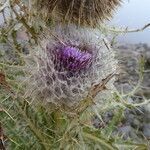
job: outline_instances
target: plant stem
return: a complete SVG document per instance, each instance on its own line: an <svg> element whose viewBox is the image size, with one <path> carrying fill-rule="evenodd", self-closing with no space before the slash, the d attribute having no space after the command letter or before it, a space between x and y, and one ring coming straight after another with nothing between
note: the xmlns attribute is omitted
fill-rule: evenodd
<svg viewBox="0 0 150 150"><path fill-rule="evenodd" d="M83 135L84 137L97 142L106 147L107 149L108 150L115 150L118 148L115 148L110 144L101 139L97 137L92 135L93 134L89 134L84 132Z"/></svg>

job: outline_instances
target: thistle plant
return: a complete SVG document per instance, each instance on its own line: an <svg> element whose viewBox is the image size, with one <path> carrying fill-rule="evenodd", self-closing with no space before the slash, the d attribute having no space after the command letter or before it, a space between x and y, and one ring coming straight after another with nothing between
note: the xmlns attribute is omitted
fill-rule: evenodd
<svg viewBox="0 0 150 150"><path fill-rule="evenodd" d="M7 7L13 15L10 21L7 17L5 26L1 28L0 57L0 120L0 149L19 149L57 150L100 149L105 150L130 149L137 148L142 149L146 149L148 144L145 142L137 143L130 140L124 141L119 135L112 136L115 126L119 123L123 116L123 112L127 107L134 108L135 104L129 104L124 101L127 97L118 93L113 84L118 70L117 62L114 51L100 30L95 28L90 28L100 19L107 19L111 12L119 2L118 0L112 0L107 5L106 1L83 1L84 6L87 2L87 7L83 7L83 17L78 17L81 15L76 10L80 1L62 1L46 1L52 4L52 10L50 6L46 6L44 1L40 3L43 12L46 7L45 12L50 11L54 12L62 19L51 18L55 23L49 26L44 20L44 16L38 20L40 22L33 22L38 14L35 10L38 9L33 9L34 12L30 14L33 8L37 7L31 5L31 1L7 1L1 4L2 11ZM98 130L93 124L92 119L96 114L102 121L102 114L110 110L114 111L115 115L109 124ZM91 5L95 8L106 5L107 9L95 15L96 20L91 21L88 17L87 10L91 10ZM26 40L23 40L23 44L17 37L23 29L26 33ZM75 4L72 11L73 16L69 15L70 5L67 8L68 4ZM66 13L70 16L65 17L65 22L57 22L63 20ZM143 73L143 61L141 69ZM83 26L88 23L90 26ZM18 13L16 7L20 10ZM64 7L60 6L64 3ZM26 44L28 49L25 48ZM25 44L24 41L28 42Z"/></svg>

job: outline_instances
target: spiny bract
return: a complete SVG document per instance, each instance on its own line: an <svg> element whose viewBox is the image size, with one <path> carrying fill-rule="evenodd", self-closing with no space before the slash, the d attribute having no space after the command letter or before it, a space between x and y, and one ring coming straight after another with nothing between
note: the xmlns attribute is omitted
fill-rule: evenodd
<svg viewBox="0 0 150 150"><path fill-rule="evenodd" d="M45 16L45 18L69 23L73 23L77 25L89 26L93 27L97 25L105 20L109 20L112 16L113 11L115 10L116 6L120 5L121 1L122 0L41 0L35 0L34 7L37 9L38 13L39 13L43 14L40 16Z"/></svg>
<svg viewBox="0 0 150 150"><path fill-rule="evenodd" d="M75 106L80 101L87 97L89 91L92 86L98 84L105 78L110 74L115 72L116 68L116 61L114 58L114 53L112 49L107 47L101 34L99 30L95 30L88 28L78 28L73 25L68 26L60 25L53 28L49 34L50 36L48 36L48 32L46 32L47 36L42 39L39 46L35 47L36 53L31 54L32 61L27 61L27 65L31 68L27 71L31 70L31 77L28 82L28 86L29 84L27 95L31 97L37 101L42 101L47 104L49 102L57 105ZM99 100L106 99L109 94L110 96L110 90L106 90L96 97ZM113 88L113 81L111 80L107 85L109 89ZM52 33L56 36L50 35Z"/></svg>

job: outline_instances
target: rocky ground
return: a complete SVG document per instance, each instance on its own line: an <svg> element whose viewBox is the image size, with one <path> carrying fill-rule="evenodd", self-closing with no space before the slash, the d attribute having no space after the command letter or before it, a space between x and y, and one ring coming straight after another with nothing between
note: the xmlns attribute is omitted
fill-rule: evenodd
<svg viewBox="0 0 150 150"><path fill-rule="evenodd" d="M139 79L139 62L142 56L143 59L144 57L145 62L144 69L145 69L144 73L144 77L141 85L137 91L136 90L135 96L131 97L130 101L132 102L136 102L137 103L143 101L144 97L146 99L150 99L150 46L149 48L147 44L138 44L134 45L130 44L125 44L127 45L118 45L116 48L119 60L120 67L123 71L120 75L116 83L116 88L117 86L118 90L122 91L125 93L127 93L131 91L137 83ZM141 135L145 138L150 140L150 103L146 105L139 108L139 111L138 109L130 110L126 110L125 115L126 120L123 120L123 125L118 128L118 131L124 133L124 135L138 139Z"/></svg>
<svg viewBox="0 0 150 150"><path fill-rule="evenodd" d="M150 100L150 46L149 48L147 44L120 44L114 47L115 51L116 49L117 58L119 61L118 65L119 63L120 73L118 79L115 84L118 90L122 93L126 93L126 94L132 91L133 89L137 84L139 80L139 62L142 56L143 59L144 57L145 62L144 69L145 69L144 74L144 78L141 84L141 85L132 97L126 100L130 101L128 102L137 103L141 102L145 99ZM122 123L119 123L114 134L121 134L126 139L130 138L139 141L142 139L150 140L150 102L149 104L139 107L136 109L127 109L124 113L124 117L121 122ZM114 114L111 112L109 112L103 115L103 121L107 124L112 119ZM101 127L102 122L98 121L99 120L97 117L94 123L97 127Z"/></svg>
<svg viewBox="0 0 150 150"><path fill-rule="evenodd" d="M126 93L130 92L137 83L139 79L139 70L140 62L141 58L144 58L145 63L144 68L144 78L140 88L139 89L136 93L136 95L143 96L150 98L150 46L149 48L147 44L126 44L122 45L119 45L115 47L116 52L117 54L117 58L119 61L119 67L121 71L119 72L121 72L118 79L116 83L117 88L120 90L122 89L124 93Z"/></svg>

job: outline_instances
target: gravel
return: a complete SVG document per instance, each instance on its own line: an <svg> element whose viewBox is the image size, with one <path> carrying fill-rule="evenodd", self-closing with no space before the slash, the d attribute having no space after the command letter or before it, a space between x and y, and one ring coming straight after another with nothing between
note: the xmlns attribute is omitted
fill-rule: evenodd
<svg viewBox="0 0 150 150"><path fill-rule="evenodd" d="M121 72L118 77L118 79L115 84L116 88L121 92L123 91L124 95L126 93L132 92L130 91L137 85L139 78L138 69L139 71L139 59L142 57L140 56L144 57L145 63L145 68L144 79L142 83L141 82L141 87L137 90L134 96L132 96L126 100L129 103L136 103L143 102L144 99L150 99L150 47L148 47L148 45L140 43L141 44L129 44L119 45L114 48L116 51L117 55L117 59L119 59L119 63L120 72ZM149 104L141 106L137 108L133 109L126 109L124 113L124 116L121 121L117 126L115 131L112 133L121 135L125 139L131 138L133 140L140 141L144 139L150 140L150 102ZM102 115L102 116L104 123L103 123L97 118L95 118L94 123L94 125L98 128L104 128L106 124L110 124L109 123L112 119L114 115L112 111ZM111 113L111 117L107 114Z"/></svg>
<svg viewBox="0 0 150 150"><path fill-rule="evenodd" d="M150 99L150 46L149 48L147 44L138 43L140 44L133 44L119 45L115 47L116 50L118 55L117 58L119 58L119 63L121 70L122 70L116 83L115 84L118 90L120 91L123 89L124 93L126 93L130 92L137 83L139 78L138 72L139 66L139 61L140 57L144 57L145 63L145 68L144 79L142 83L140 88L136 91L135 96L131 97L130 102L137 103L141 102L145 99ZM127 109L125 113L125 116L122 127L118 127L118 131L125 135L125 138L130 137L134 139L145 138L150 139L150 102L149 104L142 106L137 109L133 109L131 110Z"/></svg>

